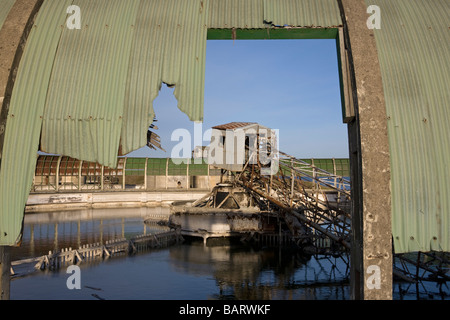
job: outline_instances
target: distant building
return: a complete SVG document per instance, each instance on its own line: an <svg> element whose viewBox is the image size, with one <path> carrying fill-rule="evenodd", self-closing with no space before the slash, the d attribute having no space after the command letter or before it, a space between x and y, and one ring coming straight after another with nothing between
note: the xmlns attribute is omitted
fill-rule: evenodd
<svg viewBox="0 0 450 320"><path fill-rule="evenodd" d="M192 158L195 159L206 159L208 158L209 146L196 146L192 152Z"/></svg>
<svg viewBox="0 0 450 320"><path fill-rule="evenodd" d="M251 163L259 163L263 166L269 166L276 150L277 146L277 135L275 130L261 125L257 123L247 122L233 122L216 126L212 128L211 141L208 152L208 163L222 169L233 171L242 171L246 163L250 160Z"/></svg>

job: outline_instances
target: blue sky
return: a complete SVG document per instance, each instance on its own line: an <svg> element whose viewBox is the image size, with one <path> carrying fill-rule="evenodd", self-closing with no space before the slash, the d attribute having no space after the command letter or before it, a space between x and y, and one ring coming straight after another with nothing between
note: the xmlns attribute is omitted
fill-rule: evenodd
<svg viewBox="0 0 450 320"><path fill-rule="evenodd" d="M280 150L299 158L348 158L347 128L342 119L336 47L334 40L208 40L207 45L204 110L204 121L201 128L204 132L214 126L231 122L257 122L264 126L279 130ZM194 148L194 124L177 107L177 102L173 94L173 90L164 86L154 103L154 107L158 121L156 133L160 135L165 152L152 150L146 147L128 154L133 157L171 157L172 148L180 142L171 140L172 131L181 128L190 131L192 138L191 143ZM203 141L203 145L208 145L210 141Z"/></svg>

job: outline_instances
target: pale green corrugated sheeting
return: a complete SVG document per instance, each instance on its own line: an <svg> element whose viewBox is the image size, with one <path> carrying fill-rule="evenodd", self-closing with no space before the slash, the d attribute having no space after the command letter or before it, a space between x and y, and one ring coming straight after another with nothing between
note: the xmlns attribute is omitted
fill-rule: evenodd
<svg viewBox="0 0 450 320"><path fill-rule="evenodd" d="M329 27L338 26L342 25L341 20L340 11L336 0L264 0L264 20L278 26L283 26L320 27Z"/></svg>
<svg viewBox="0 0 450 320"><path fill-rule="evenodd" d="M178 106L180 110L187 114L192 121L203 121L204 85L205 69L208 7L206 1L196 0L185 1L171 0L156 0L154 1L142 1L139 10L135 25L135 32L127 82L124 116L124 122L121 139L123 150L125 154L146 145L148 127L153 121L154 113L152 103L157 96L163 82L175 86L174 94L178 101Z"/></svg>
<svg viewBox="0 0 450 320"><path fill-rule="evenodd" d="M29 37L20 66L12 98L6 132L0 189L1 205L1 229L0 244L13 244L17 242L23 216L23 210L31 185L40 132L42 127L41 148L47 152L68 155L82 160L98 162L110 167L116 165L119 140L121 136L124 153L132 151L146 144L146 131L153 118L152 103L163 81L176 86L174 93L178 100L180 109L196 122L203 119L204 74L207 28L247 28L263 27L265 14L281 24L309 25L309 20L284 21L284 17L273 15L271 11L279 9L286 14L293 1L282 3L280 8L276 2L265 0L238 1L234 0L141 0L55 1L46 0L41 8L34 27ZM70 30L66 28L67 9L73 3L81 8L82 30ZM311 1L300 1L299 9L305 4L316 6ZM312 23L323 26L324 22Z"/></svg>
<svg viewBox="0 0 450 320"><path fill-rule="evenodd" d="M126 154L147 144L147 130L154 117L152 104L160 89L162 81L176 86L174 93L179 102L178 107L194 121L201 121L203 117L203 106L206 45L206 2L199 0L180 1L176 0L92 1L77 1L81 10L83 25L81 30L64 30L56 58L46 106L41 141L42 149L47 152L67 155L80 159L97 162L115 168L120 136L122 145L122 152Z"/></svg>
<svg viewBox="0 0 450 320"><path fill-rule="evenodd" d="M209 8L208 28L239 28L243 29L252 28L265 28L264 21L264 0L248 0L244 1L240 0L208 0Z"/></svg>
<svg viewBox="0 0 450 320"><path fill-rule="evenodd" d="M77 0L76 5L80 8L82 25L80 30L64 28L62 34L49 85L42 129L41 146L43 151L55 154L62 154L83 160L97 162L109 167L116 168L124 107L126 82L135 22L140 0Z"/></svg>
<svg viewBox="0 0 450 320"><path fill-rule="evenodd" d="M0 3L0 30L3 25L3 24L7 17L9 12L13 6L16 0L1 0Z"/></svg>
<svg viewBox="0 0 450 320"><path fill-rule="evenodd" d="M450 109L450 34L449 30L450 2L446 0L423 1L419 0L366 0L367 5L376 5L380 8L381 18L381 30L375 30L375 34L383 81L387 112L391 162L391 176L393 236L396 253L435 250L450 251L450 159L450 131L449 127Z"/></svg>
<svg viewBox="0 0 450 320"><path fill-rule="evenodd" d="M264 28L268 26L265 22L278 26L317 27L333 27L342 25L339 7L336 0L248 0L244 1L240 0L209 0L210 12L208 23L209 28Z"/></svg>
<svg viewBox="0 0 450 320"><path fill-rule="evenodd" d="M66 17L65 11L72 1L46 1L41 9L43 13L38 15L35 25L31 32L23 54L12 95L5 134L2 163L0 174L0 245L15 245L20 242L24 208L32 184L37 154L42 121L41 117L44 111L47 89L56 50L61 32L61 26L64 22Z"/></svg>
<svg viewBox="0 0 450 320"><path fill-rule="evenodd" d="M232 0L146 1L90 1L46 0L42 7L25 48L14 88L6 129L0 180L0 245L16 244L19 239L24 207L32 180L41 125L44 118L43 145L47 150L111 166L116 162L118 141L122 131L124 150L129 151L145 145L145 133L153 114L151 103L162 81L175 85L180 108L194 120L201 120L203 107L204 55L206 40L206 26L217 28L256 27L264 20L279 25L331 27L342 24L335 0L282 0L240 1ZM416 0L365 0L368 6L374 4L381 8L382 28L375 31L385 91L391 158L393 231L396 252L438 250L449 251L450 174L449 169L450 147L448 122L450 41L448 28L449 2L445 0L427 2ZM80 6L82 11L82 30L65 29L66 9L71 3ZM144 27L149 21L141 16L153 6L162 14L158 18L165 31L148 30ZM136 63L136 57L148 57L147 61ZM157 80L149 82L141 80L158 75ZM241 6L245 7L245 14L237 16ZM147 56L146 48L153 52Z"/></svg>

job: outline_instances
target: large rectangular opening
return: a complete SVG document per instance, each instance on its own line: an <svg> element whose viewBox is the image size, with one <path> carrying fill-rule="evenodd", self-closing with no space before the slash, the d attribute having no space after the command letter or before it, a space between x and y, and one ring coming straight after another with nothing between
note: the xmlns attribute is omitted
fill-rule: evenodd
<svg viewBox="0 0 450 320"><path fill-rule="evenodd" d="M187 151L183 153L181 149L172 152L180 140L171 141L174 130L182 128L190 132L191 140L191 151L200 144L207 147L210 137L208 131L211 127L235 121L243 121L256 122L275 129L280 129L280 150L296 157L305 158L349 158L347 126L343 123L348 121L348 102L345 68L341 63L342 57L340 30L336 28L322 29L274 29L209 29L208 36L206 58L204 122L195 128L192 122L176 108L177 102L173 94L174 89L164 86L154 104L158 128L157 132L162 138L162 145L166 151L152 150L149 157L190 157ZM139 151L128 156L143 154Z"/></svg>

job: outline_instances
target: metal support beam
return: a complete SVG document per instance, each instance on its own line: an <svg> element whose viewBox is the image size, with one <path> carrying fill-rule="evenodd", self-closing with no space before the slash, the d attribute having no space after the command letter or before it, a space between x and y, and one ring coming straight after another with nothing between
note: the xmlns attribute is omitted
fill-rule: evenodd
<svg viewBox="0 0 450 320"><path fill-rule="evenodd" d="M0 246L0 300L10 300L10 281L11 259L10 254L11 248L6 246Z"/></svg>

